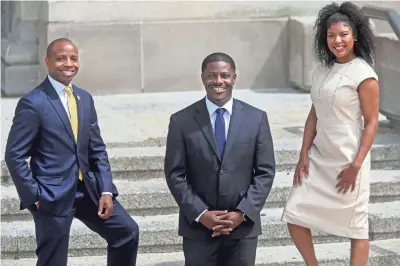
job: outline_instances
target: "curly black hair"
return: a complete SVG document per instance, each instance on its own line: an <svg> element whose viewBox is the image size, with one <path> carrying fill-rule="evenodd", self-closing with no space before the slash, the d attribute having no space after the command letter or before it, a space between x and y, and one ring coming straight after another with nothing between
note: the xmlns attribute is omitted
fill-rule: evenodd
<svg viewBox="0 0 400 266"><path fill-rule="evenodd" d="M313 52L316 60L323 65L329 67L333 65L335 61L335 55L329 50L327 42L327 29L333 24L343 22L352 28L353 34L356 40L354 43L354 51L356 56L363 58L366 62L372 66L374 61L376 44L375 43L375 36L369 21L369 18L364 15L358 6L350 2L343 2L340 6L335 3L330 4L324 7L320 10L314 26L315 33L314 37Z"/></svg>

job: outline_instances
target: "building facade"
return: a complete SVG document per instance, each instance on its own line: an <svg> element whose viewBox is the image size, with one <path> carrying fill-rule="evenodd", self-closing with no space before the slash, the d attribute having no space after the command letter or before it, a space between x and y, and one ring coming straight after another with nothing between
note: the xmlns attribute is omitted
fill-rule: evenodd
<svg viewBox="0 0 400 266"><path fill-rule="evenodd" d="M304 62L304 49L308 49L312 35L312 24L319 9L328 2L306 1L281 2L275 1L187 1L54 1L1 1L2 21L2 77L1 82L2 94L8 96L20 96L35 87L46 75L44 60L46 47L54 38L65 37L69 38L77 44L80 53L81 69L74 82L96 95L126 93L194 90L201 89L200 70L201 60L210 53L220 51L228 53L236 60L238 67L238 88L288 88L294 85L303 87L292 80L300 79L306 89L310 82L308 74L303 74L303 68L311 67ZM400 2L390 1L355 1L361 6L367 4L396 8L400 13ZM387 27L383 24L379 31L386 31Z"/></svg>

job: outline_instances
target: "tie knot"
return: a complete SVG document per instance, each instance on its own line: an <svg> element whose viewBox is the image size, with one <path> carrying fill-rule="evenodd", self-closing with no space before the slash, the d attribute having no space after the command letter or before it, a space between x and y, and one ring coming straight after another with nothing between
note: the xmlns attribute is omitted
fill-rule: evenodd
<svg viewBox="0 0 400 266"><path fill-rule="evenodd" d="M226 110L225 108L219 108L216 110L216 114L219 115L223 115Z"/></svg>
<svg viewBox="0 0 400 266"><path fill-rule="evenodd" d="M65 87L64 90L70 97L72 95L72 91L70 87Z"/></svg>

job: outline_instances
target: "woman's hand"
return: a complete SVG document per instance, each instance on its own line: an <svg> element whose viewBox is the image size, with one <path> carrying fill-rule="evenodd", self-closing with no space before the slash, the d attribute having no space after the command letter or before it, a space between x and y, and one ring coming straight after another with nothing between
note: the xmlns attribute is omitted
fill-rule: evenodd
<svg viewBox="0 0 400 266"><path fill-rule="evenodd" d="M337 178L339 181L336 186L337 189L338 187L338 193L342 193L345 194L351 187L351 192L355 191L354 190L358 172L360 168L360 167L354 164L351 164L342 170L340 174L339 174Z"/></svg>
<svg viewBox="0 0 400 266"><path fill-rule="evenodd" d="M305 156L300 156L300 158L295 170L295 172L293 180L293 185L296 187L301 186L303 178L308 178L309 172L309 160L308 155L303 155Z"/></svg>

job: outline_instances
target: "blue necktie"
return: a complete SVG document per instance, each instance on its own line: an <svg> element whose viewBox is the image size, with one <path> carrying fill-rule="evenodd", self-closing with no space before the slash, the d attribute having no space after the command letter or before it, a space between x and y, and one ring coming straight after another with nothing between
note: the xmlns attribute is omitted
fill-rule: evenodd
<svg viewBox="0 0 400 266"><path fill-rule="evenodd" d="M215 126L215 134L217 145L221 157L222 159L224 151L226 139L225 138L225 121L223 115L225 111L225 109L223 108L218 108L216 111L217 117L216 115Z"/></svg>

